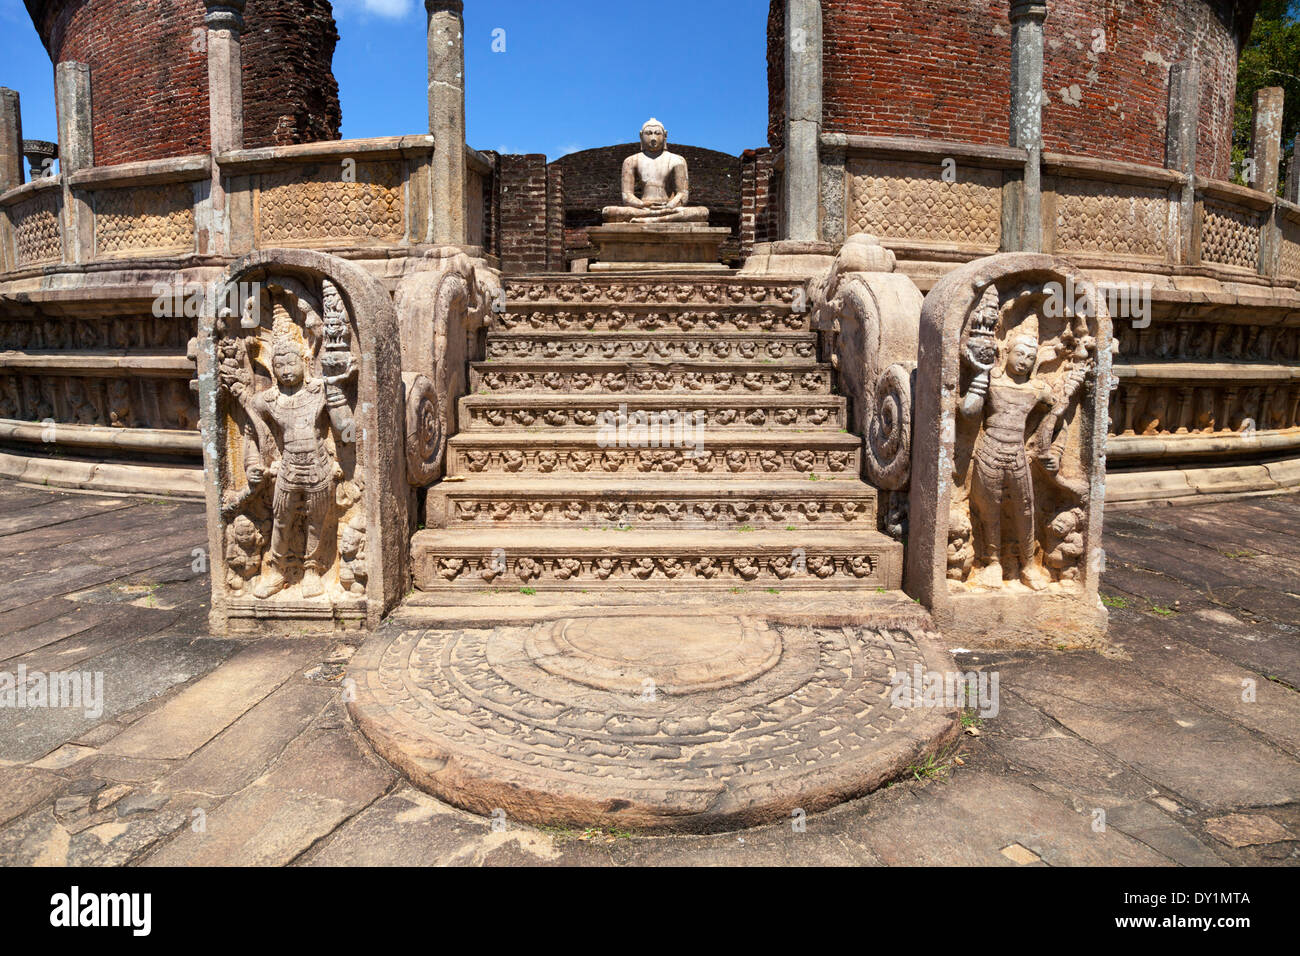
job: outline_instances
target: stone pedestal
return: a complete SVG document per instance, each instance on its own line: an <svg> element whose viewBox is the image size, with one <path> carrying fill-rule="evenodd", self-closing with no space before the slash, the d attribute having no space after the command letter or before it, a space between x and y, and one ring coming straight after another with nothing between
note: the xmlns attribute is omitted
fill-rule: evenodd
<svg viewBox="0 0 1300 956"><path fill-rule="evenodd" d="M769 243L756 243L751 254L740 270L742 274L785 276L796 278L810 278L824 272L834 264L837 248L829 242L811 241L783 240Z"/></svg>
<svg viewBox="0 0 1300 956"><path fill-rule="evenodd" d="M731 234L729 228L690 223L619 223L589 229L588 235L599 250L596 261L590 265L590 271L726 271L726 266L719 262L719 247Z"/></svg>

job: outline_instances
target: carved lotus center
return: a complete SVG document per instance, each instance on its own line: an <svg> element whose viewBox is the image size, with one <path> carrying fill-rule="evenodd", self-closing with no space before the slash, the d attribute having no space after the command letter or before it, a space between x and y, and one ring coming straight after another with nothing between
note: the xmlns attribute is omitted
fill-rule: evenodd
<svg viewBox="0 0 1300 956"><path fill-rule="evenodd" d="M656 693L683 694L713 690L750 681L769 671L781 659L782 645L778 632L763 625L733 616L666 618L649 628L643 620L616 617L568 619L540 626L526 641L527 653L538 666L555 676L610 692L641 694L652 688Z"/></svg>

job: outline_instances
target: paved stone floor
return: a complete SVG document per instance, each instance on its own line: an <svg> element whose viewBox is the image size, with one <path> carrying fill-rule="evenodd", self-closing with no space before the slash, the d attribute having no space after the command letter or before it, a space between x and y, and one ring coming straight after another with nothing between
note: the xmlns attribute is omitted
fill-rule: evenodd
<svg viewBox="0 0 1300 956"><path fill-rule="evenodd" d="M1108 514L1104 590L1111 612L1112 652L959 653L960 663L998 672L1000 712L972 723L959 746L903 782L804 821L706 837L667 837L494 825L415 791L369 751L340 703L351 648L331 638L217 639L207 634L203 518L199 504L62 493L0 481L0 672L103 674L103 713L71 708L0 708L0 864L399 864L816 864L1193 865L1297 863L1300 852L1300 496Z"/></svg>

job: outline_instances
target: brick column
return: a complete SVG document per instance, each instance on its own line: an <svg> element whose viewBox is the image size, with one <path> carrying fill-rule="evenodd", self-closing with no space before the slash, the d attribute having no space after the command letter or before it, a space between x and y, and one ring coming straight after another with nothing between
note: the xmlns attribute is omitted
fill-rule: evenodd
<svg viewBox="0 0 1300 956"><path fill-rule="evenodd" d="M1172 65L1170 70L1168 107L1166 133L1166 167L1180 172L1186 177L1179 203L1179 236L1173 259L1175 263L1191 263L1193 258L1192 241L1195 211L1195 178L1199 108L1199 66L1193 59Z"/></svg>
<svg viewBox="0 0 1300 956"><path fill-rule="evenodd" d="M821 239L819 208L820 200L820 170L819 145L822 117L822 17L820 0L785 0L785 108L783 194L785 238L802 241L816 241Z"/></svg>
<svg viewBox="0 0 1300 956"><path fill-rule="evenodd" d="M1012 0L1009 13L1011 25L1011 68L1010 145L1026 149L1028 154L1024 170L1020 211L1019 251L1042 252L1042 203L1041 174L1044 47L1043 29L1048 10L1046 0Z"/></svg>
<svg viewBox="0 0 1300 956"><path fill-rule="evenodd" d="M429 128L435 140L432 174L433 242L464 246L467 240L464 212L466 188L465 141L465 106L463 0L425 0L427 16L428 84L427 88Z"/></svg>
<svg viewBox="0 0 1300 956"><path fill-rule="evenodd" d="M0 87L0 193L22 184L24 180L20 98L18 92L4 87Z"/></svg>
<svg viewBox="0 0 1300 956"><path fill-rule="evenodd" d="M213 157L206 224L200 224L200 252L217 255L230 252L230 226L229 207L220 168L214 157L243 147L242 61L241 38L244 27L242 16L246 0L204 0L206 8L207 48L210 130L210 150Z"/></svg>

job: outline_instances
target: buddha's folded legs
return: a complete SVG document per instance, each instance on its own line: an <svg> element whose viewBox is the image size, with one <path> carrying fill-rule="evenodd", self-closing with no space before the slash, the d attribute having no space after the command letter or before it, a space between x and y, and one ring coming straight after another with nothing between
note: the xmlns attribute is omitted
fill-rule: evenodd
<svg viewBox="0 0 1300 956"><path fill-rule="evenodd" d="M602 213L604 222L610 223L701 222L707 222L709 213L708 207L681 207L657 212L651 209L619 206L604 207Z"/></svg>

